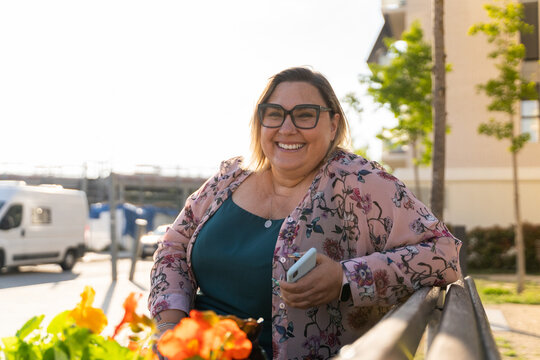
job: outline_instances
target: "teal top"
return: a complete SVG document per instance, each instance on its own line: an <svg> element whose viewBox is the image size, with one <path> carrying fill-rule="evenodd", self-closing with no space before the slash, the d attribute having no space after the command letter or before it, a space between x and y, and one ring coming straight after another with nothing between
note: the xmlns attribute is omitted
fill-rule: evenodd
<svg viewBox="0 0 540 360"><path fill-rule="evenodd" d="M264 318L263 330L259 338L259 343L267 353L268 358L272 358L271 318L272 306L272 263L276 241L284 219L274 220L269 228L265 227L266 219L253 214L241 208L229 197L210 219L205 223L194 244L192 252L192 266L199 288L195 303L195 310L212 310L219 314L231 314L243 318Z"/></svg>

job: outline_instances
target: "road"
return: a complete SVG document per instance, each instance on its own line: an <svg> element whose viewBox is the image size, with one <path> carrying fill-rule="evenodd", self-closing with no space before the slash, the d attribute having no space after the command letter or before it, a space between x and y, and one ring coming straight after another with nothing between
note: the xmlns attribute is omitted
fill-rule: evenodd
<svg viewBox="0 0 540 360"><path fill-rule="evenodd" d="M149 275L152 264L150 260L137 260L133 283L128 279L132 260L125 258L119 259L117 264L117 280L113 282L111 277L112 267L109 255L89 253L69 272L62 272L61 268L57 265L21 266L18 271L0 272L0 338L13 335L28 320L33 316L45 314L44 324L48 323L54 316L62 311L72 309L80 300L80 294L86 285L92 286L96 292L93 306L103 309L109 320L108 324L103 333L109 335L116 324L122 319L124 311L122 305L126 297L132 292L142 293L137 312L147 314L146 302L149 288Z"/></svg>

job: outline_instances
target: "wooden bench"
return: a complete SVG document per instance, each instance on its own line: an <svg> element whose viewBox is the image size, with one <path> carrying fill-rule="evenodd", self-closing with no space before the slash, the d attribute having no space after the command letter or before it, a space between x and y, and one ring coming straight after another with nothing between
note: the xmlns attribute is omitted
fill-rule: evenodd
<svg viewBox="0 0 540 360"><path fill-rule="evenodd" d="M426 333L426 343L425 360L435 360L501 359L494 340L486 314L479 297L473 279L468 276L463 280L459 280L451 284L445 289L437 287L423 288L414 293L407 301L390 312L365 334L353 343L342 348L337 358L341 360L361 359L366 360L413 359L423 334Z"/></svg>

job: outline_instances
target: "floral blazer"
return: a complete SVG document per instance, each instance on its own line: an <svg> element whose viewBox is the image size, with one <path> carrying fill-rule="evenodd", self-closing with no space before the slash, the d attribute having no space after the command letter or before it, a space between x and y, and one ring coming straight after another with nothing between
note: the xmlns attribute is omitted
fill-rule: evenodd
<svg viewBox="0 0 540 360"><path fill-rule="evenodd" d="M295 262L288 254L315 247L318 251L341 263L344 271L344 283L349 283L351 296L346 300L337 299L329 304L304 310L289 307L281 300L278 282L273 281L272 310L272 326L274 359L327 358L335 355L343 345L353 342L385 314L391 305L402 301L422 286L443 286L456 280L460 275L458 255L461 244L448 230L398 179L386 172L379 164L350 153L338 151L320 169L304 198L283 222L275 247L272 274L274 280L284 279L287 271ZM199 232L205 223L251 173L241 167L241 157L222 162L221 170L188 199L184 208L162 239L154 257L155 263L151 273L151 289L149 297L149 306L152 316L166 309L179 309L188 313L193 305L197 284L191 269L191 250Z"/></svg>

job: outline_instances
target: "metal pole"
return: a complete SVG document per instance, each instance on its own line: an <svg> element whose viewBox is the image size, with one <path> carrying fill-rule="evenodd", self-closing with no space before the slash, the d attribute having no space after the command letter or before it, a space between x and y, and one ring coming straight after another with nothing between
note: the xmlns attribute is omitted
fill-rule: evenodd
<svg viewBox="0 0 540 360"><path fill-rule="evenodd" d="M111 240L110 249L111 254L112 276L112 281L117 281L117 250L116 227L116 183L115 174L111 171L109 178L109 194L110 216L110 236Z"/></svg>
<svg viewBox="0 0 540 360"><path fill-rule="evenodd" d="M147 221L144 219L136 219L137 235L135 239L134 238L135 243L133 247L131 266L129 278L130 281L133 281L135 271L136 261L140 255L141 249L141 238L145 232L147 224Z"/></svg>

